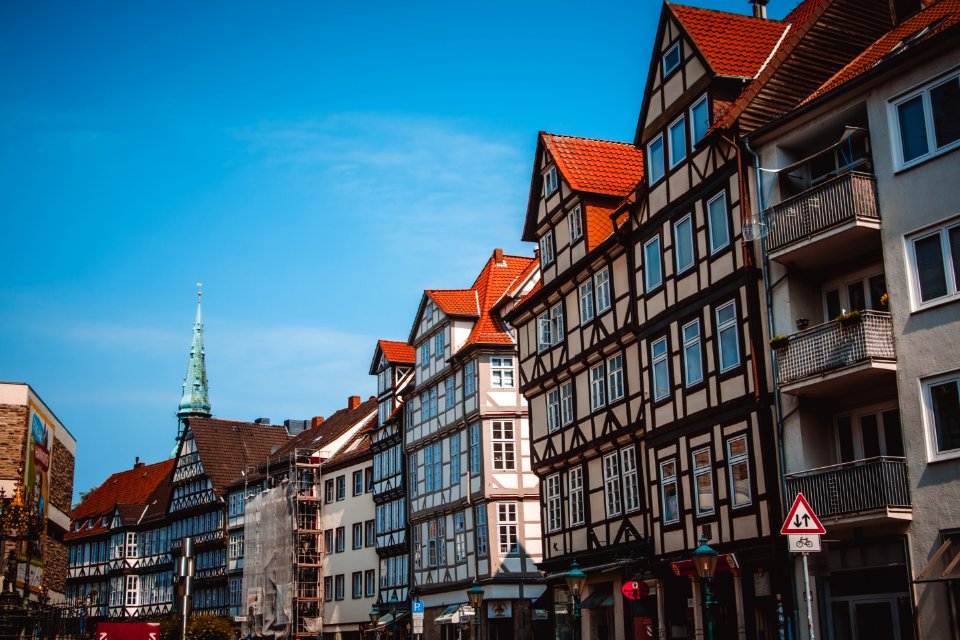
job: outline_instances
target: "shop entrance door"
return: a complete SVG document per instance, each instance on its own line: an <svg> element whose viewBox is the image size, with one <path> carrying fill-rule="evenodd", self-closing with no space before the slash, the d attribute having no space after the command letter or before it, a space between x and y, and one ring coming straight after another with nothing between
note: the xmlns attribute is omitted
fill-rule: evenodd
<svg viewBox="0 0 960 640"><path fill-rule="evenodd" d="M832 640L911 640L901 634L902 623L910 624L908 620L900 620L901 613L898 604L898 595L863 598L838 598L832 600L833 627Z"/></svg>

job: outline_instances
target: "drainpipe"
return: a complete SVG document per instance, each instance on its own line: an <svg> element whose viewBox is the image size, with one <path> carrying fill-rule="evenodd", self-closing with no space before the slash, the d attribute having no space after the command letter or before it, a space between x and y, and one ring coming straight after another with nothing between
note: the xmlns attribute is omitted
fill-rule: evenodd
<svg viewBox="0 0 960 640"><path fill-rule="evenodd" d="M785 518L787 492L784 474L785 470L784 433L784 416L778 380L778 363L775 356L771 358L777 433L777 443L780 487L782 496L781 503L781 517ZM767 319L769 335L775 335L773 308L772 288L770 276L770 262L766 246L766 235L760 237L761 257L767 314ZM760 222L764 217L765 205L761 175L761 161L759 155L751 148L749 139L744 135L743 140L745 149L754 159L755 178L757 190L757 210ZM789 552L787 552L788 564L790 571L788 584L795 617L799 613L797 595L794 588L794 564Z"/></svg>

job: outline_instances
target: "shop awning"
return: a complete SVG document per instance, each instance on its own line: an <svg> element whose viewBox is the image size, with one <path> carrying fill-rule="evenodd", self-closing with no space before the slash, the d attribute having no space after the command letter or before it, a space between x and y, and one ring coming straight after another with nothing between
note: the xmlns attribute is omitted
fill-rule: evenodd
<svg viewBox="0 0 960 640"><path fill-rule="evenodd" d="M947 538L918 576L914 582L932 582L956 580L960 580L960 544L953 539Z"/></svg>
<svg viewBox="0 0 960 640"><path fill-rule="evenodd" d="M604 583L596 586L591 592L580 604L581 609L589 609L613 606L614 602L612 588L612 584L608 583Z"/></svg>
<svg viewBox="0 0 960 640"><path fill-rule="evenodd" d="M471 617L475 614L472 607L466 604L461 603L448 606L434 622L438 624L459 624L465 618Z"/></svg>

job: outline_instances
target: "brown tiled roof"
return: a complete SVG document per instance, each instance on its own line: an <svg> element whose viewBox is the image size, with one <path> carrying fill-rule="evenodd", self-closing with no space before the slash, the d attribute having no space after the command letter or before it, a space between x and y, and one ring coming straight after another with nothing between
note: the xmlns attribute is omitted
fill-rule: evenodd
<svg viewBox="0 0 960 640"><path fill-rule="evenodd" d="M960 0L938 0L885 34L825 82L814 92L804 100L804 103L828 92L870 70L893 52L904 39L916 33L917 37L913 44L960 23ZM929 29L924 34L920 31L924 29Z"/></svg>
<svg viewBox="0 0 960 640"><path fill-rule="evenodd" d="M285 427L201 417L191 417L186 420L193 435L205 473L210 479L217 494L221 494L224 488L239 476L251 465L257 465L290 440Z"/></svg>
<svg viewBox="0 0 960 640"><path fill-rule="evenodd" d="M377 417L374 416L367 420L352 438L345 444L343 448L326 463L325 468L337 468L355 463L359 459L370 453L370 431L377 425Z"/></svg>
<svg viewBox="0 0 960 640"><path fill-rule="evenodd" d="M688 33L715 73L722 76L753 78L761 67L782 36L787 27L786 23L746 15L672 4L667 5Z"/></svg>
<svg viewBox="0 0 960 640"><path fill-rule="evenodd" d="M416 356L414 348L405 342L387 340L381 339L378 342L380 348L387 361L394 364L414 364L416 361Z"/></svg>
<svg viewBox="0 0 960 640"><path fill-rule="evenodd" d="M375 397L371 396L354 409L344 408L337 411L319 425L305 430L290 440L270 457L274 461L285 460L295 449L302 449L311 453L322 450L330 443L342 435L351 428L377 410L377 402Z"/></svg>
<svg viewBox="0 0 960 640"><path fill-rule="evenodd" d="M609 195L623 196L633 189L643 176L643 153L631 144L619 142L545 133L541 133L545 147L549 151L559 170L572 189L576 191Z"/></svg>
<svg viewBox="0 0 960 640"><path fill-rule="evenodd" d="M108 531L108 527L99 525L99 519L105 516L111 519L115 510L120 509L121 517L135 513L135 521L144 514L144 509L155 502L160 496L167 495L175 459L169 459L156 463L142 466L113 474L98 487L91 492L84 501L71 511L71 521L81 522L91 518L98 520L97 526L67 533L64 538L70 539L94 535Z"/></svg>

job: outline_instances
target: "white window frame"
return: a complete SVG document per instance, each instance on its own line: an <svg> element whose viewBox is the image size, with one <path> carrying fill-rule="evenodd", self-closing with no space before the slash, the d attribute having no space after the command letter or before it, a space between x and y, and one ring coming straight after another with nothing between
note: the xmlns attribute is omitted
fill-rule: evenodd
<svg viewBox="0 0 960 640"><path fill-rule="evenodd" d="M611 404L623 398L625 391L623 372L624 372L623 361L623 353L618 353L609 357L606 362L607 389L607 403Z"/></svg>
<svg viewBox="0 0 960 640"><path fill-rule="evenodd" d="M590 399L591 411L596 411L606 405L605 372L605 366L602 361L590 369Z"/></svg>
<svg viewBox="0 0 960 640"><path fill-rule="evenodd" d="M683 344L684 368L684 377L685 387L688 388L703 382L704 378L701 337L700 319L696 319L682 326L681 333ZM691 375L691 363L695 360L697 363L699 374L695 380ZM695 329L696 333L692 333L692 329Z"/></svg>
<svg viewBox="0 0 960 640"><path fill-rule="evenodd" d="M562 509L561 480L559 472L546 477L545 489L546 532L551 533L562 529Z"/></svg>
<svg viewBox="0 0 960 640"><path fill-rule="evenodd" d="M558 303L537 318L537 327L538 351L544 351L562 342L564 335L564 326L562 308L562 303Z"/></svg>
<svg viewBox="0 0 960 640"><path fill-rule="evenodd" d="M555 248L553 234L553 230L549 229L539 238L540 258L541 266L546 267L555 261Z"/></svg>
<svg viewBox="0 0 960 640"><path fill-rule="evenodd" d="M661 59L662 79L666 79L671 74L682 65L683 59L680 39L665 51ZM676 63L668 67L668 60L673 54L676 50L677 59Z"/></svg>
<svg viewBox="0 0 960 640"><path fill-rule="evenodd" d="M579 285L578 290L578 295L580 314L580 321L582 325L592 321L595 316L594 289L593 280L589 279Z"/></svg>
<svg viewBox="0 0 960 640"><path fill-rule="evenodd" d="M490 361L491 387L501 389L510 389L514 388L514 369L513 358L509 356L491 356Z"/></svg>
<svg viewBox="0 0 960 640"><path fill-rule="evenodd" d="M568 526L575 526L584 524L585 513L584 506L583 483L583 467L580 466L570 469L567 476L568 494Z"/></svg>
<svg viewBox="0 0 960 640"><path fill-rule="evenodd" d="M497 508L498 520L497 524L498 528L498 540L500 553L502 556L507 555L515 555L519 550L519 544L517 510L517 503L498 503Z"/></svg>
<svg viewBox="0 0 960 640"><path fill-rule="evenodd" d="M561 428L560 407L560 388L556 387L548 391L546 395L546 408L548 433L552 433L557 431Z"/></svg>
<svg viewBox="0 0 960 640"><path fill-rule="evenodd" d="M726 195L726 191L723 190L712 197L708 199L706 205L711 255L718 252L730 245L730 232L728 216L728 209ZM722 201L722 219L718 221L714 218L712 205L719 200ZM719 236L718 231L722 228L723 235L722 240Z"/></svg>
<svg viewBox="0 0 960 640"><path fill-rule="evenodd" d="M611 302L610 279L609 268L606 267L599 271L593 276L594 288L594 297L596 305L596 315L599 315L611 308Z"/></svg>
<svg viewBox="0 0 960 640"><path fill-rule="evenodd" d="M911 296L914 311L924 309L960 299L960 274L954 272L952 251L949 238L951 230L960 230L960 219L954 218L934 227L925 229L919 232L911 234L905 237ZM916 252L916 242L930 238L936 236L940 239L941 261L946 287L946 294L927 300L922 300L922 290Z"/></svg>
<svg viewBox="0 0 960 640"><path fill-rule="evenodd" d="M689 135L690 135L691 146L696 145L706 134L709 131L711 123L708 99L707 95L704 94L692 104L688 111L690 127ZM694 114L696 110L702 103L706 109L707 118L706 127L698 137L697 126L697 120Z"/></svg>
<svg viewBox="0 0 960 640"><path fill-rule="evenodd" d="M662 132L652 139L647 145L647 156L646 161L649 166L648 180L650 185L657 184L666 174L666 165L667 159L666 157L665 138ZM654 147L659 144L659 159L655 157Z"/></svg>
<svg viewBox="0 0 960 640"><path fill-rule="evenodd" d="M567 218L570 243L572 244L579 240L583 237L583 228L582 209L580 205L576 205L568 214Z"/></svg>
<svg viewBox="0 0 960 640"><path fill-rule="evenodd" d="M677 470L677 463L675 459L660 461L659 467L660 473L660 494L661 502L660 509L662 522L665 524L672 524L680 521L680 503L679 486ZM672 518L668 519L666 511L667 495L667 487L673 486L674 495L676 500L676 512Z"/></svg>
<svg viewBox="0 0 960 640"><path fill-rule="evenodd" d="M688 270L693 268L696 263L696 256L694 226L693 218L692 214L687 214L673 224L674 242L674 253L676 273L680 274ZM680 248L682 242L689 247L689 261L681 265L681 255ZM686 231L681 231L681 225L686 224Z"/></svg>
<svg viewBox="0 0 960 640"><path fill-rule="evenodd" d="M643 244L644 270L644 286L645 294L660 287L663 283L662 247L660 236L658 233ZM651 271L648 266L655 260L657 269L657 278L655 281L651 279ZM655 245L655 254L650 253Z"/></svg>
<svg viewBox="0 0 960 640"><path fill-rule="evenodd" d="M651 355L651 370L652 394L654 401L659 401L669 397L671 393L669 367L669 350L666 337L662 337L650 343Z"/></svg>
<svg viewBox="0 0 960 640"><path fill-rule="evenodd" d="M923 415L924 429L927 447L928 461L933 462L960 458L960 448L940 450L938 443L936 419L931 388L948 384L952 382L960 388L960 370L919 380Z"/></svg>
<svg viewBox="0 0 960 640"><path fill-rule="evenodd" d="M937 148L936 133L934 127L932 102L930 96L931 92L935 89L950 82L960 82L960 73L954 71L902 96L890 101L888 110L891 130L893 134L891 140L896 171L904 170L938 156L960 146L960 139L948 143ZM901 128L899 114L899 107L905 103L913 100L919 96L921 98L924 118L924 125L928 146L927 152L910 160L904 160Z"/></svg>
<svg viewBox="0 0 960 640"><path fill-rule="evenodd" d="M717 307L715 311L717 342L717 360L720 372L724 373L740 366L741 362L738 322L736 303L735 299ZM731 340L731 335L735 348L736 358L735 362L725 364L723 360L724 347L725 341ZM733 313L731 317L727 319L721 319L721 313L732 307Z"/></svg>
<svg viewBox="0 0 960 640"><path fill-rule="evenodd" d="M682 114L669 125L667 130L668 146L668 165L671 170L677 166L687 158L687 132L685 114ZM676 156L673 133L676 129L683 134L683 144L682 155Z"/></svg>
<svg viewBox="0 0 960 640"><path fill-rule="evenodd" d="M729 485L730 507L733 509L748 507L752 504L752 496L751 479L749 457L749 443L745 434L743 434L727 439L726 444L728 477ZM747 490L746 501L741 503L737 502L736 482L734 476L734 468L742 465L746 473L745 485ZM743 445L743 452L735 454L733 452L733 444L741 441Z"/></svg>
<svg viewBox="0 0 960 640"><path fill-rule="evenodd" d="M711 453L709 447L702 447L691 452L691 465L693 472L693 481L695 510L698 517L715 514L716 504L716 494L714 485ZM702 501L705 493L709 493L710 499L710 508L703 508ZM700 485L701 478L706 478L708 492L701 491L704 487Z"/></svg>
<svg viewBox="0 0 960 640"><path fill-rule="evenodd" d="M559 187L559 180L558 171L556 166L552 166L544 172L544 188L545 196L548 196L555 192Z"/></svg>
<svg viewBox="0 0 960 640"><path fill-rule="evenodd" d="M491 424L492 467L495 472L515 471L517 462L516 457L516 443L514 423L510 420L493 420Z"/></svg>
<svg viewBox="0 0 960 640"><path fill-rule="evenodd" d="M561 424L565 426L571 424L574 420L575 416L573 396L574 389L572 380L562 384L560 388L561 410Z"/></svg>
<svg viewBox="0 0 960 640"><path fill-rule="evenodd" d="M618 452L615 451L604 456L602 460L603 473L604 503L605 513L607 518L618 516L622 514L623 507L622 503L621 488L620 460Z"/></svg>
<svg viewBox="0 0 960 640"><path fill-rule="evenodd" d="M640 497L640 489L636 451L634 447L629 446L620 450L621 464L621 472L623 480L623 499L624 513L629 513L640 510L641 506Z"/></svg>

